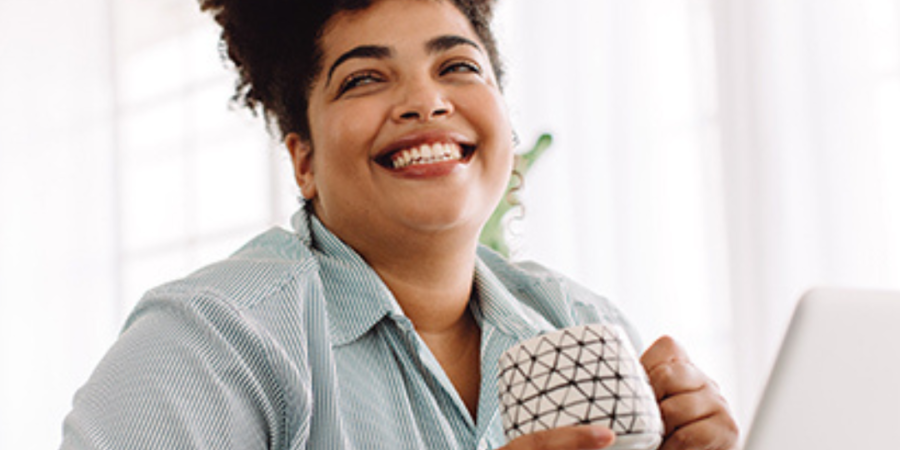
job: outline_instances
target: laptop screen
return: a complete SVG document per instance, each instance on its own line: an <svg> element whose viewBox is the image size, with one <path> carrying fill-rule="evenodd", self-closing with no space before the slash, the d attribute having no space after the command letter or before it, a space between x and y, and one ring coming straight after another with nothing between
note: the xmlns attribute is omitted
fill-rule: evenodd
<svg viewBox="0 0 900 450"><path fill-rule="evenodd" d="M831 450L900 448L900 293L837 289L816 289L806 294L798 303L747 437L745 450L795 450L802 449Z"/></svg>

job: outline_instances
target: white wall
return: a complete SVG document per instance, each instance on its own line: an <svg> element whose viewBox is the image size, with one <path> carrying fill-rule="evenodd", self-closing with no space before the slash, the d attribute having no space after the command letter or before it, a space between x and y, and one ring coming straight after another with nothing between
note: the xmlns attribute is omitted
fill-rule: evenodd
<svg viewBox="0 0 900 450"><path fill-rule="evenodd" d="M0 392L0 448L52 448L58 445L62 418L66 412L73 392L86 378L117 330L115 264L116 214L112 193L113 135L108 123L112 108L110 92L109 35L105 0L49 1L3 0L0 4L0 170Z"/></svg>

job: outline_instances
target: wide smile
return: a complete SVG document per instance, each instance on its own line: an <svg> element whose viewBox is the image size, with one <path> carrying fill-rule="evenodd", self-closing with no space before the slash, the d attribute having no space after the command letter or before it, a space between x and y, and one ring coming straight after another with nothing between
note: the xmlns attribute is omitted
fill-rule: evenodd
<svg viewBox="0 0 900 450"><path fill-rule="evenodd" d="M463 144L456 142L435 142L417 145L388 152L376 158L375 161L381 166L391 170L401 170L413 167L450 162L466 163L475 151L476 146Z"/></svg>

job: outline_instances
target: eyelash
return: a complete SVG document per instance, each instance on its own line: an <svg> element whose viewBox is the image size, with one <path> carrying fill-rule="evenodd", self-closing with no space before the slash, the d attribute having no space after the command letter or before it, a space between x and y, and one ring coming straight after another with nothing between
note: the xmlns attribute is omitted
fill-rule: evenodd
<svg viewBox="0 0 900 450"><path fill-rule="evenodd" d="M375 71L367 71L350 75L340 86L338 92L339 97L349 90L360 86L368 80L373 81L380 81L381 77Z"/></svg>
<svg viewBox="0 0 900 450"><path fill-rule="evenodd" d="M458 68L465 68L469 72L477 74L481 74L481 70L480 66L473 62L467 61L454 61L441 69L440 74L443 75L453 72L456 73Z"/></svg>
<svg viewBox="0 0 900 450"><path fill-rule="evenodd" d="M337 95L339 97L343 95L348 91L371 82L375 82L382 81L382 77L377 72L371 71L359 72L348 77L339 87ZM480 66L475 63L467 61L456 61L446 65L440 69L440 75L446 75L454 73L459 73L459 69L464 69L464 72L478 74L482 73Z"/></svg>

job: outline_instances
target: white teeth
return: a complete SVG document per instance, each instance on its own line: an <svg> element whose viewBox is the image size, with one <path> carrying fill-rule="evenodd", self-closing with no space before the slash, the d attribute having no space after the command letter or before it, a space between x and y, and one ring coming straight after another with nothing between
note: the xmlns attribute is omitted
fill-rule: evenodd
<svg viewBox="0 0 900 450"><path fill-rule="evenodd" d="M395 169L403 168L413 165L434 163L452 160L458 160L462 159L462 151L460 145L453 143L437 143L435 144L425 144L418 147L403 150L394 155L392 160L392 164Z"/></svg>

